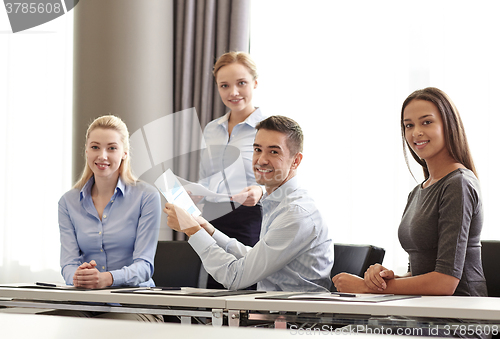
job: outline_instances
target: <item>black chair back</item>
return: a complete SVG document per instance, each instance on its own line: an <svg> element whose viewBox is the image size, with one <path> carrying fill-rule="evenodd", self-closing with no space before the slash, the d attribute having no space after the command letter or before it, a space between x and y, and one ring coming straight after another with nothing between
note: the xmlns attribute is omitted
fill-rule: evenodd
<svg viewBox="0 0 500 339"><path fill-rule="evenodd" d="M369 266L377 263L382 264L385 254L385 250L382 248L370 245L339 244L334 244L334 264L331 273L331 277L335 276L336 274L344 272L363 277L365 272ZM332 283L332 291L336 290Z"/></svg>
<svg viewBox="0 0 500 339"><path fill-rule="evenodd" d="M155 258L155 267L153 277L156 286L167 287L204 287L199 285L200 279L200 270L202 270L202 264L200 258L192 248L187 241L159 241L157 247Z"/></svg>
<svg viewBox="0 0 500 339"><path fill-rule="evenodd" d="M481 255L484 274L485 275L488 293L488 296L493 297L500 297L500 266L499 262L500 256L500 241L496 240L482 240L481 243L482 246L481 251Z"/></svg>

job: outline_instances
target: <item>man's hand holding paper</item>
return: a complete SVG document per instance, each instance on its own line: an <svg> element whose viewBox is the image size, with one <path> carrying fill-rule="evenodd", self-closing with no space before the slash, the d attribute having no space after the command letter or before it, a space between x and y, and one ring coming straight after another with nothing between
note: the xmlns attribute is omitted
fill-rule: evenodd
<svg viewBox="0 0 500 339"><path fill-rule="evenodd" d="M179 232L182 232L190 236L203 228L199 224L187 211L173 204L167 203L165 205L164 212L168 215L167 220L167 225L172 229Z"/></svg>
<svg viewBox="0 0 500 339"><path fill-rule="evenodd" d="M207 220L200 216L192 216L186 211L182 208L173 204L167 203L165 205L164 211L167 215L167 225L172 229L176 231L182 232L190 236L203 228L212 236L215 230L215 229Z"/></svg>
<svg viewBox="0 0 500 339"><path fill-rule="evenodd" d="M192 215L197 216L201 214L200 210L197 207L187 192L170 169L168 169L155 181L155 185L170 204L175 203L175 205L179 206L188 211Z"/></svg>

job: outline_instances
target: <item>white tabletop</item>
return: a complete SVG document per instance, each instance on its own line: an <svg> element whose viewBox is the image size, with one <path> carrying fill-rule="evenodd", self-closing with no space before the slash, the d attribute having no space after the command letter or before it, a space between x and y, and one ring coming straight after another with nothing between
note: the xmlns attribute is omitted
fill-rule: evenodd
<svg viewBox="0 0 500 339"><path fill-rule="evenodd" d="M376 303L358 302L320 301L288 300L256 299L259 295L248 295L244 296L235 296L226 298L226 306L228 310L276 311L328 313L345 314L365 314L375 316L388 316L393 315L409 317L427 317L484 320L495 320L500 322L500 298L482 297L429 296L407 299L380 302ZM280 292L269 292L269 296Z"/></svg>
<svg viewBox="0 0 500 339"><path fill-rule="evenodd" d="M91 302L142 305L202 308L241 311L239 310L262 311L279 311L311 313L358 314L376 316L392 316L445 318L483 320L500 322L500 298L477 297L427 296L410 299L387 301L375 303L360 302L318 301L287 300L255 299L264 295L257 294L216 297L185 296L181 294L200 290L189 288L185 288L176 295L152 295L112 293L113 290L60 290L0 287L0 298L27 299L57 301ZM267 295L281 294L279 292L268 292Z"/></svg>
<svg viewBox="0 0 500 339"><path fill-rule="evenodd" d="M68 289L63 290L30 288L0 287L0 298L30 299L44 301L54 301L87 302L112 303L146 305L171 306L176 307L216 308L221 309L225 309L225 297L186 296L181 294L201 290L192 288L184 288L180 291L169 291L169 293L178 293L178 295L150 295L126 293L115 293L117 289L91 290Z"/></svg>
<svg viewBox="0 0 500 339"><path fill-rule="evenodd" d="M16 314L0 314L0 325L2 338L72 339L87 339L92 337L107 338L141 338L156 339L175 338L220 339L227 338L250 339L276 339L297 337L298 333L288 330L245 328L215 327L199 325L185 326L177 324L145 323L122 320L96 319L55 316ZM382 337L374 335L360 335L364 337Z"/></svg>

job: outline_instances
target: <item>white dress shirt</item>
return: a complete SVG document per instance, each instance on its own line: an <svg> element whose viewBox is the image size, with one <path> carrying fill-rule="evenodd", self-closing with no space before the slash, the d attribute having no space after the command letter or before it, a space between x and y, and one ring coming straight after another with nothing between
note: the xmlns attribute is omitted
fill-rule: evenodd
<svg viewBox="0 0 500 339"><path fill-rule="evenodd" d="M202 229L190 237L189 242L200 257L207 272L227 288L233 290L242 289L257 283L257 290L298 291L328 291L331 284L330 274L333 264L333 242L328 233L328 228L314 202L307 192L299 187L298 179L294 177L262 200L263 217L260 240L253 248L246 246L216 230L212 237Z"/></svg>
<svg viewBox="0 0 500 339"><path fill-rule="evenodd" d="M229 202L229 196L240 193L246 186L256 185L255 177L252 169L253 147L256 131L255 126L261 121L266 118L262 113L258 107L246 120L234 126L229 137L228 124L230 112L221 117L209 123L205 128L204 133L204 137L207 148L202 153L200 165L200 178L199 183L216 193L224 193L228 195L228 198L221 198L207 197L207 201L214 202Z"/></svg>

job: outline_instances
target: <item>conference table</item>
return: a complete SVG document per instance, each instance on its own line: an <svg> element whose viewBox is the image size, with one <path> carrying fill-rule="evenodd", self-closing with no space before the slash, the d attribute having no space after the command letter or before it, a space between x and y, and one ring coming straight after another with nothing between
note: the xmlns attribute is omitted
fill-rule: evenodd
<svg viewBox="0 0 500 339"><path fill-rule="evenodd" d="M158 291L143 289L113 289L93 290L40 288L29 285L14 284L0 287L0 306L7 306L10 310L23 309L49 309L106 312L141 313L178 316L183 324L191 324L192 318L206 318L213 326L221 326L226 318L228 326L253 326L257 324L268 324L272 327L283 328L300 325L297 330L308 328L309 324L331 324L337 326L377 326L409 328L438 328L458 331L463 330L486 331L494 333L500 329L500 298L478 297L431 296L415 297L394 300L370 301L366 298L353 298L349 301L329 299L298 299L286 297L291 293L283 292L271 292L244 294L238 293L252 293L247 291L236 292L219 291L223 294L209 296L203 293L215 291L192 288L183 288L177 291ZM326 330L335 328L326 326ZM310 294L300 294L306 297Z"/></svg>
<svg viewBox="0 0 500 339"><path fill-rule="evenodd" d="M425 329L432 332L438 329L443 333L479 334L483 332L496 334L500 333L500 298L486 297L428 296L406 298L377 302L336 301L324 300L272 299L273 295L280 296L286 292L268 292L265 296L253 295L234 296L226 299L226 308L231 322L231 315L234 314L233 327L243 320L251 322L261 321L274 322L276 328L285 328L286 324L290 329L290 323L301 324L323 324L350 325L364 331L370 328L384 328L393 330L392 335L398 328L419 329ZM409 334L403 331L399 334ZM413 331L414 335L419 331ZM325 329L332 329L327 326Z"/></svg>
<svg viewBox="0 0 500 339"><path fill-rule="evenodd" d="M134 288L87 290L72 288L45 288L31 284L10 284L10 286L0 285L0 306L34 309L76 310L81 311L128 313L139 313L178 316L182 323L191 323L191 317L202 317L211 318L213 326L222 326L225 307L225 297L207 297L201 296L189 297L185 294L200 292L200 289L192 288L184 288L178 291L168 291L168 295L159 295L153 290L145 288ZM143 291L145 293L127 293L134 290Z"/></svg>
<svg viewBox="0 0 500 339"><path fill-rule="evenodd" d="M209 326L183 326L179 324L168 324L148 323L103 319L98 319L18 314L0 314L0 333L3 338L69 339L87 339L93 337L116 338L144 338L153 339L176 338L192 338L215 339L229 338L248 339L273 339L292 338L298 336L292 331L277 331L270 329L217 327ZM363 337L372 338L381 338L383 335L359 334Z"/></svg>

